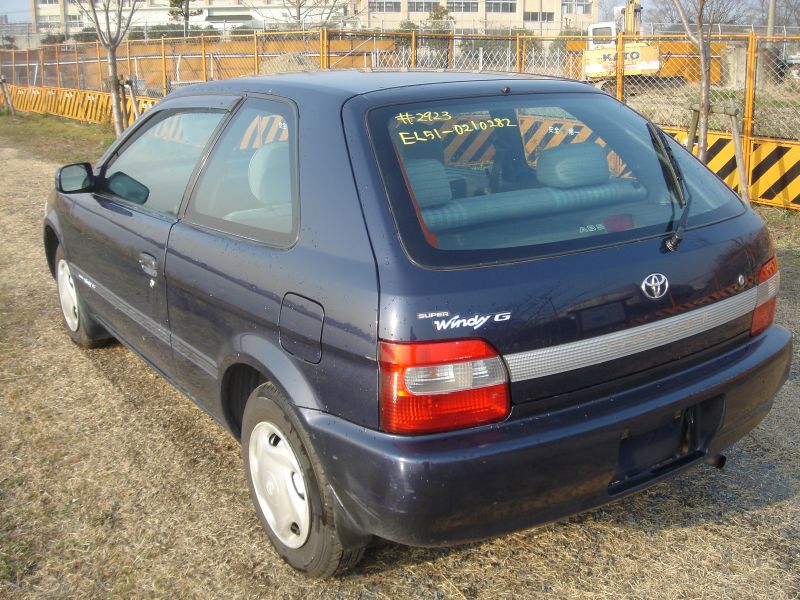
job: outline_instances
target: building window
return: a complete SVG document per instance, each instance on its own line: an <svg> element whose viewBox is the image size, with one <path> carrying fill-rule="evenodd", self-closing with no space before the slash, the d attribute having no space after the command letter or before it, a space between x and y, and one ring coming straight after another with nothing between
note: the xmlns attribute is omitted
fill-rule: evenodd
<svg viewBox="0 0 800 600"><path fill-rule="evenodd" d="M524 12L524 21L529 22L554 22L554 12Z"/></svg>
<svg viewBox="0 0 800 600"><path fill-rule="evenodd" d="M370 11L373 12L386 13L401 12L401 4L399 1L377 0L371 0L368 5Z"/></svg>
<svg viewBox="0 0 800 600"><path fill-rule="evenodd" d="M56 5L58 4L58 0L37 0L37 4L42 5Z"/></svg>
<svg viewBox="0 0 800 600"><path fill-rule="evenodd" d="M457 13L478 12L478 2L469 0L456 0L454 1L447 1L447 7L448 11L453 13Z"/></svg>
<svg viewBox="0 0 800 600"><path fill-rule="evenodd" d="M486 12L499 13L516 13L516 1L500 0L486 0Z"/></svg>
<svg viewBox="0 0 800 600"><path fill-rule="evenodd" d="M562 0L562 14L575 14L592 15L592 0Z"/></svg>
<svg viewBox="0 0 800 600"><path fill-rule="evenodd" d="M37 17L37 27L40 29L60 29L61 23L58 15L45 15Z"/></svg>
<svg viewBox="0 0 800 600"><path fill-rule="evenodd" d="M439 7L440 3L437 1L423 0L418 1L408 1L408 8L409 12L430 12L434 8Z"/></svg>
<svg viewBox="0 0 800 600"><path fill-rule="evenodd" d="M83 26L82 15L67 15L66 20L67 18L67 25L71 28L82 28Z"/></svg>

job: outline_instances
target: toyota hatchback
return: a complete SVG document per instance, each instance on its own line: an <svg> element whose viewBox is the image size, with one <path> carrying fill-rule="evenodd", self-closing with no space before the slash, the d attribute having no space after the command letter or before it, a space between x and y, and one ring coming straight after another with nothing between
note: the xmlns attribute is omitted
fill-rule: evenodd
<svg viewBox="0 0 800 600"><path fill-rule="evenodd" d="M790 367L791 334L773 323L780 276L774 250L762 220L713 174L657 127L614 99L584 84L554 79L465 74L332 72L249 78L203 84L173 93L144 115L97 163L63 166L46 206L44 244L69 336L82 347L119 339L242 441L245 474L258 515L279 555L309 576L328 576L356 564L373 535L419 547L454 544L544 523L618 499L702 462L722 463L720 453L763 420Z"/></svg>

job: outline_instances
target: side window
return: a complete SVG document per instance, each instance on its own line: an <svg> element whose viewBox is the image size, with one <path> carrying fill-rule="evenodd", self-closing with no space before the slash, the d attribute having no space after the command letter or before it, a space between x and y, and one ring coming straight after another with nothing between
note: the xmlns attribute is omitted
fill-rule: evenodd
<svg viewBox="0 0 800 600"><path fill-rule="evenodd" d="M274 101L251 98L236 113L218 142L197 184L186 214L187 220L222 231L278 245L289 245L294 239L297 227L297 191L295 158L296 132L294 112L289 105Z"/></svg>
<svg viewBox="0 0 800 600"><path fill-rule="evenodd" d="M100 185L100 191L121 199L164 214L175 216L190 177L212 134L224 116L224 110L199 110L165 111L143 126L145 129L106 166Z"/></svg>

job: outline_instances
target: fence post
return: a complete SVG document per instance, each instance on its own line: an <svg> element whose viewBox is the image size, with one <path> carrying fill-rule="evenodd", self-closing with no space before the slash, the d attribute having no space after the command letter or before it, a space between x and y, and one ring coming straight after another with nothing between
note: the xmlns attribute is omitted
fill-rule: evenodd
<svg viewBox="0 0 800 600"><path fill-rule="evenodd" d="M45 87L46 83L46 79L45 56L45 46L40 46L38 54L38 60L40 68L41 77L40 78L40 87Z"/></svg>
<svg viewBox="0 0 800 600"><path fill-rule="evenodd" d="M12 84L16 86L16 66L15 51L16 50L12 49Z"/></svg>
<svg viewBox="0 0 800 600"><path fill-rule="evenodd" d="M28 48L26 51L26 87L30 87L30 51Z"/></svg>
<svg viewBox="0 0 800 600"><path fill-rule="evenodd" d="M165 44L165 40L163 36L161 38L161 51L162 73L162 96L167 96L167 74L166 65Z"/></svg>
<svg viewBox="0 0 800 600"><path fill-rule="evenodd" d="M102 84L103 78L101 62L100 57L100 44L98 39L95 43L96 54L97 64L98 78L99 76L98 85L98 90L102 92Z"/></svg>
<svg viewBox="0 0 800 600"><path fill-rule="evenodd" d="M254 70L254 74L257 75L259 74L258 48L257 32L253 31L253 50Z"/></svg>
<svg viewBox="0 0 800 600"><path fill-rule="evenodd" d="M454 37L455 37L454 33L449 33L448 36L447 66L448 70L453 68L454 51L454 44L455 42Z"/></svg>
<svg viewBox="0 0 800 600"><path fill-rule="evenodd" d="M748 39L747 77L746 82L745 109L743 133L744 158L747 174L748 185L750 185L751 176L751 157L753 150L752 138L754 131L754 114L756 98L757 70L758 52L757 54L758 42L755 34L751 29Z"/></svg>
<svg viewBox="0 0 800 600"><path fill-rule="evenodd" d="M624 60L625 56L624 48L625 40L625 34L619 31L617 39L616 83L616 98L622 102L624 98L624 78L625 64Z"/></svg>
<svg viewBox="0 0 800 600"><path fill-rule="evenodd" d="M60 45L55 45L56 74L57 78L56 87L61 88L62 84L60 68Z"/></svg>
<svg viewBox="0 0 800 600"><path fill-rule="evenodd" d="M76 86L78 90L82 90L81 80L81 76L78 48L77 42L74 46L74 52L76 75Z"/></svg>
<svg viewBox="0 0 800 600"><path fill-rule="evenodd" d="M132 80L132 67L131 62L130 45L130 41L128 38L126 41L126 54L128 74L128 79Z"/></svg>
<svg viewBox="0 0 800 600"><path fill-rule="evenodd" d="M518 33L516 36L516 72L521 74L522 70L522 64L521 43L520 36Z"/></svg>
<svg viewBox="0 0 800 600"><path fill-rule="evenodd" d="M410 68L416 68L417 64L417 46L416 31L412 29L411 34L411 42L410 47L411 45Z"/></svg>
<svg viewBox="0 0 800 600"><path fill-rule="evenodd" d="M330 48L330 44L329 31L326 26L324 36L325 60L325 68L330 70L330 66L331 62L330 59L331 55Z"/></svg>
<svg viewBox="0 0 800 600"><path fill-rule="evenodd" d="M208 82L207 75L206 58L206 54L205 39L204 34L201 34L200 38L201 42L201 58L202 78L204 82Z"/></svg>

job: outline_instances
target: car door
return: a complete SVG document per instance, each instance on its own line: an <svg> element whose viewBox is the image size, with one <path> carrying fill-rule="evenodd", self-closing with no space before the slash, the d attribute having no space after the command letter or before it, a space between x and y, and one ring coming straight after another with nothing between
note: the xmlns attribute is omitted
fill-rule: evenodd
<svg viewBox="0 0 800 600"><path fill-rule="evenodd" d="M295 251L290 251L297 237L299 218L296 157L297 135L295 110L289 103L270 98L249 97L237 109L216 144L200 174L182 218L175 226L170 239L167 257L168 299L173 322L172 337L175 363L188 392L216 416L222 416L214 405L219 385L220 355L230 351L232 340L246 332L251 340L268 340L270 348L279 348L278 331L282 301L296 279L305 259ZM315 342L318 346L322 325L322 307L310 302L316 316Z"/></svg>
<svg viewBox="0 0 800 600"><path fill-rule="evenodd" d="M83 294L93 313L117 336L160 370L168 375L172 370L169 321L166 301L165 254L168 238L188 183L204 153L205 149L235 98L181 99L177 102L166 102L95 169L96 183L92 193L74 194L64 225L65 248L70 266L87 293Z"/></svg>

